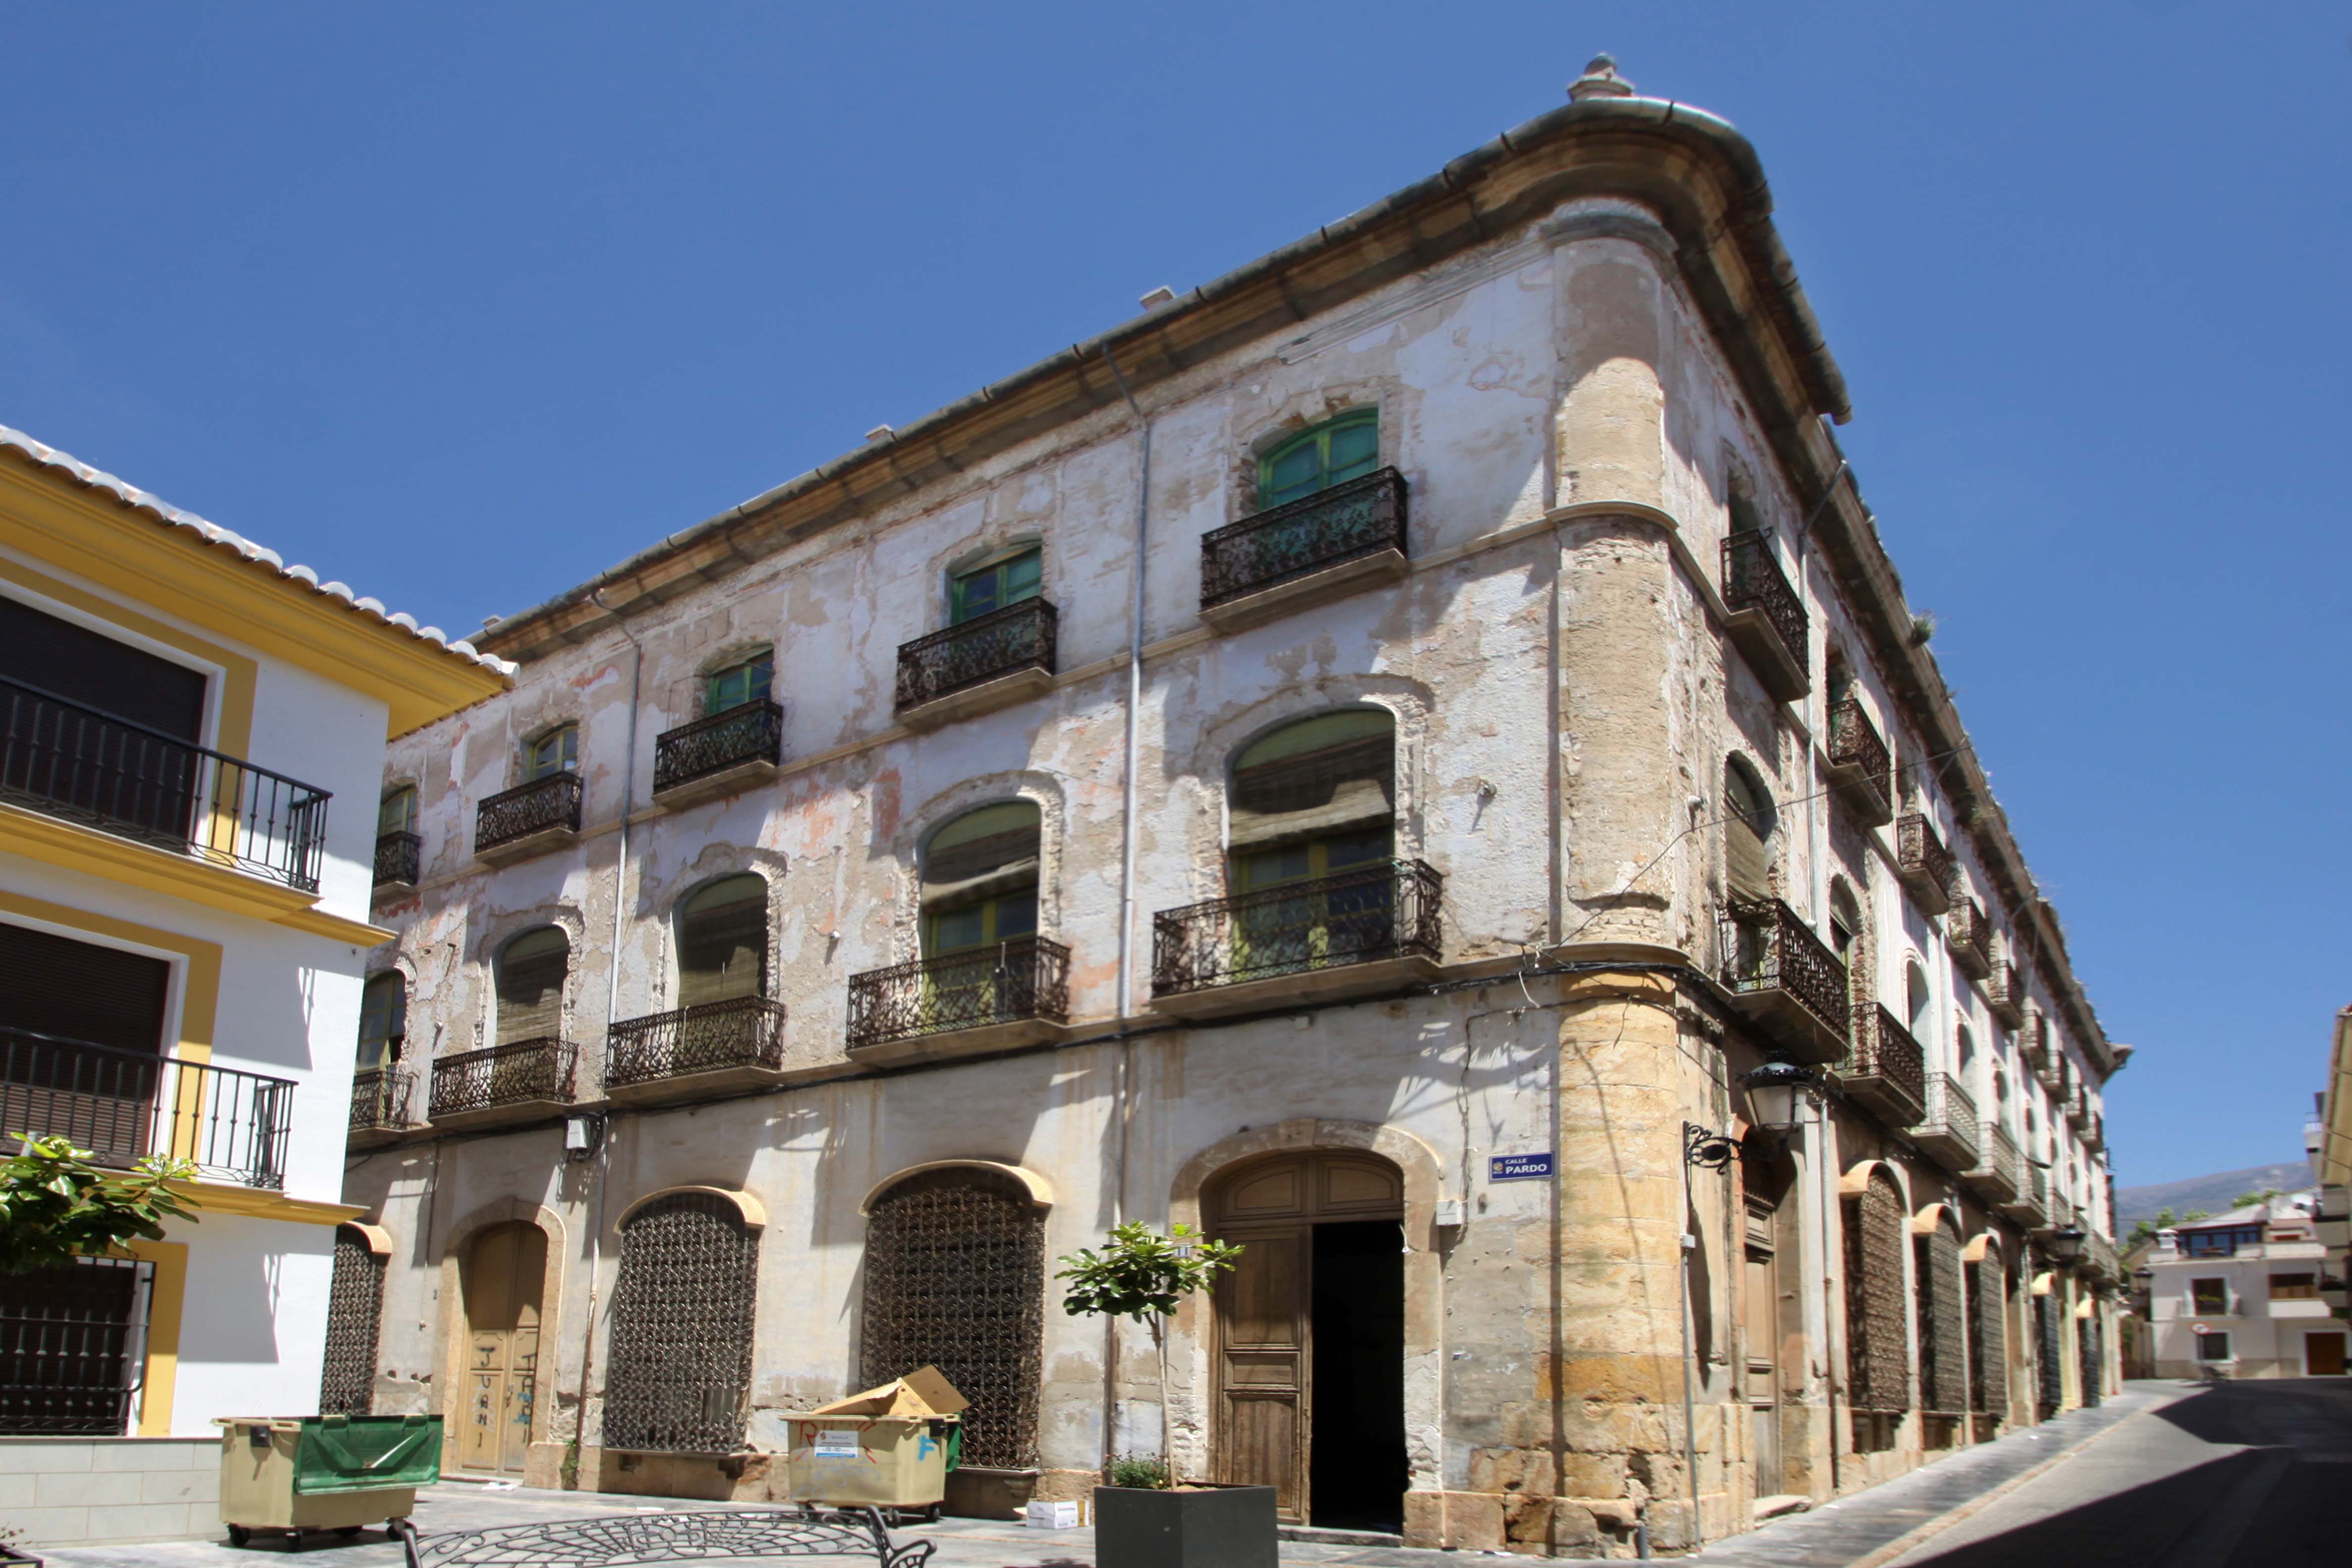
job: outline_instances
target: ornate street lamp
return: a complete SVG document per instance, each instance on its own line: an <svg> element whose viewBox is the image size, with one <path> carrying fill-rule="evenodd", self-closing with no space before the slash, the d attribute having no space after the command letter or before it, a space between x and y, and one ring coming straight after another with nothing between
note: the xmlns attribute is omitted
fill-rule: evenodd
<svg viewBox="0 0 2352 1568"><path fill-rule="evenodd" d="M2084 1254L2086 1234L2080 1228L2069 1227L2053 1232L2047 1244L2047 1249L2053 1260L2061 1267L2070 1267L2081 1261Z"/></svg>
<svg viewBox="0 0 2352 1568"><path fill-rule="evenodd" d="M1784 1148L1789 1136L1800 1126L1805 1090L1822 1083L1821 1075L1812 1069L1784 1060L1771 1060L1741 1075L1739 1081L1748 1090L1751 1127L1774 1138ZM1704 1127L1685 1123L1685 1163L1716 1171L1726 1168L1739 1149L1731 1138Z"/></svg>

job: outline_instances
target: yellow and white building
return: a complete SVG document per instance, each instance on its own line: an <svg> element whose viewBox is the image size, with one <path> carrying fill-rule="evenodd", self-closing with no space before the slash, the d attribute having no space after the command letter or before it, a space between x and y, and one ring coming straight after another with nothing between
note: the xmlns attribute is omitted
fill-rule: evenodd
<svg viewBox="0 0 2352 1568"><path fill-rule="evenodd" d="M200 1485L144 1482L128 1497L104 1473L210 1468L188 1439L214 1439L214 1416L316 1411L341 1231L346 1304L364 1308L368 1237L340 1198L366 952L391 934L369 923L386 741L506 689L512 668L11 429L0 427L0 1135L60 1132L120 1165L149 1152L194 1160L199 1218L121 1258L44 1276L0 1277L0 1515L36 1542L166 1536L211 1522ZM150 1446L95 1458L110 1442Z"/></svg>

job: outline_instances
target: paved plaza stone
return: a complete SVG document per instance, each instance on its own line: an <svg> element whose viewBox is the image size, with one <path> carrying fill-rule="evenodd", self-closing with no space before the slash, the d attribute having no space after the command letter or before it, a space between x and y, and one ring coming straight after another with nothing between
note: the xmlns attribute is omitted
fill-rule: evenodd
<svg viewBox="0 0 2352 1568"><path fill-rule="evenodd" d="M2143 1384L2095 1409L2073 1411L2043 1424L1949 1456L1919 1471L1809 1512L1787 1517L1681 1560L1710 1568L1873 1568L1916 1544L1923 1527L1968 1511L2128 1419L2193 1392L2179 1384ZM420 1492L415 1518L426 1536L506 1524L677 1510L764 1507L490 1486L450 1480ZM925 1538L936 1542L935 1568L1094 1568L1092 1530L1042 1531L1006 1521L950 1519L893 1531L894 1541ZM252 1568L258 1556L288 1552L282 1540L262 1541L240 1551L219 1540L43 1551L53 1568ZM1500 1553L1457 1552L1325 1542L1285 1542L1281 1562L1320 1568L1418 1568ZM373 1529L352 1541L314 1534L301 1556L323 1568L393 1568L404 1561L400 1545Z"/></svg>

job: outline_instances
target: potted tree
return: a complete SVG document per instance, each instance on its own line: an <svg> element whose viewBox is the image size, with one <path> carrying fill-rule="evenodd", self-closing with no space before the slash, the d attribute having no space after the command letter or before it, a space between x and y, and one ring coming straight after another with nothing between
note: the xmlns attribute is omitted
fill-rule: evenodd
<svg viewBox="0 0 2352 1568"><path fill-rule="evenodd" d="M1112 1459L1094 1497L1098 1568L1275 1568L1278 1558L1275 1488L1178 1482L1166 1458L1163 1413L1161 1453L1158 1457L1124 1456ZM1181 1223L1163 1236L1139 1221L1115 1226L1102 1249L1087 1248L1064 1258L1056 1278L1068 1282L1064 1306L1071 1315L1119 1317L1145 1324L1152 1340L1164 1412L1167 1374L1166 1321L1186 1298L1213 1284L1215 1274L1233 1268L1242 1247L1211 1240Z"/></svg>

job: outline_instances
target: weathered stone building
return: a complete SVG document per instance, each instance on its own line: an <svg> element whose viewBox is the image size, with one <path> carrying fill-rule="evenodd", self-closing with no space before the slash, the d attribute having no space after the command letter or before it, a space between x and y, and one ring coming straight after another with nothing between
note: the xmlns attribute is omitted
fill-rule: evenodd
<svg viewBox="0 0 2352 1568"><path fill-rule="evenodd" d="M1760 1499L1828 1498L2105 1387L2111 1263L2098 1087L2116 1065L1830 432L1846 393L1775 233L1757 155L1724 121L1629 90L1599 61L1559 108L1370 208L661 543L480 639L522 667L515 690L407 738L391 761L376 991L348 1187L390 1249L350 1248L342 1397L451 1415L452 1466L615 1488L761 1496L784 1413L933 1360L976 1401L961 1499L1077 1492L1108 1452L1169 1447L1186 1473L1277 1482L1292 1518L1461 1546L1621 1556L1747 1528ZM1198 1222L1250 1244L1241 1273L1171 1324L1164 1389L1150 1341L1060 1312L1052 1263L1125 1218ZM1743 1076L1771 1059L1813 1065L1822 1080L1780 1132Z"/></svg>

